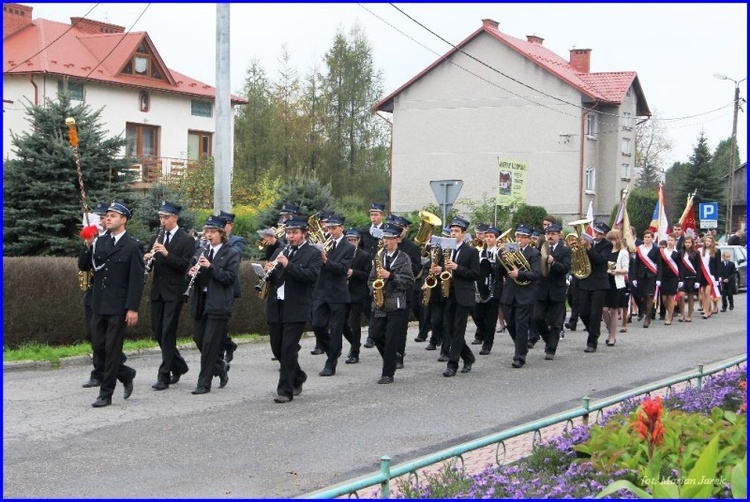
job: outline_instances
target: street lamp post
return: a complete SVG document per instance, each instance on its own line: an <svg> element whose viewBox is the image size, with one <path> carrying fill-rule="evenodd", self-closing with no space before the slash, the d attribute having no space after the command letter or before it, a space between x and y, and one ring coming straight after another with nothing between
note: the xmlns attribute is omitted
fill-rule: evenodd
<svg viewBox="0 0 750 502"><path fill-rule="evenodd" d="M740 101L740 95L739 84L747 79L735 80L723 74L714 74L714 77L723 80L729 80L735 83L734 104L734 112L732 134L729 167L727 203L727 218L725 232L728 236L732 232L733 228L733 188L735 165L734 167L735 159L736 141L738 114Z"/></svg>

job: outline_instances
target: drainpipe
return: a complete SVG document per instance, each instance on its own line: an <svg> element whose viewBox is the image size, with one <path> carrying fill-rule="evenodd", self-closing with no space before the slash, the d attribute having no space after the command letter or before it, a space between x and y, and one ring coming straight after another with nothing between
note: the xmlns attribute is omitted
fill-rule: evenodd
<svg viewBox="0 0 750 502"><path fill-rule="evenodd" d="M34 89L34 106L38 105L38 87L36 83L34 81L34 75L32 72L29 76L30 78L30 82Z"/></svg>

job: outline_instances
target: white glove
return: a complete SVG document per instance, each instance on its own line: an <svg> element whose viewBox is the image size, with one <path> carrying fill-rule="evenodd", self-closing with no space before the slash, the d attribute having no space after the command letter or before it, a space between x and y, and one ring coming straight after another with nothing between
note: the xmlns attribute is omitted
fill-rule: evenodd
<svg viewBox="0 0 750 502"><path fill-rule="evenodd" d="M656 281L656 286L659 287L661 286L661 281Z"/></svg>
<svg viewBox="0 0 750 502"><path fill-rule="evenodd" d="M694 284L694 289L697 289L695 290L699 289L700 284L697 282L695 283Z"/></svg>
<svg viewBox="0 0 750 502"><path fill-rule="evenodd" d="M637 284L637 280L633 280L632 283L633 287L636 287L637 289L638 282Z"/></svg>
<svg viewBox="0 0 750 502"><path fill-rule="evenodd" d="M678 284L678 289L682 289L684 286L684 284L681 280Z"/></svg>

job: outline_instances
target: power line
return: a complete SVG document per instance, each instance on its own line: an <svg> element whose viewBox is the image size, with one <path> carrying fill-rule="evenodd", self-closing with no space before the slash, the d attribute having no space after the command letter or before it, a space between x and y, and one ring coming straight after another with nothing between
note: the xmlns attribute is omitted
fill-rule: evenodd
<svg viewBox="0 0 750 502"><path fill-rule="evenodd" d="M85 79L88 79L95 70L105 61L124 40L126 37L132 30L141 18L145 13L148 8L150 7L151 3L148 3L141 13L129 28L115 45L110 51L102 60L98 62L96 66L90 70L90 72L86 75Z"/></svg>
<svg viewBox="0 0 750 502"><path fill-rule="evenodd" d="M25 60L11 67L8 71L11 71L24 64L43 52L45 51L60 39L64 36L74 27L81 21L85 19L100 3L97 3L83 16L70 25L63 33L36 53Z"/></svg>

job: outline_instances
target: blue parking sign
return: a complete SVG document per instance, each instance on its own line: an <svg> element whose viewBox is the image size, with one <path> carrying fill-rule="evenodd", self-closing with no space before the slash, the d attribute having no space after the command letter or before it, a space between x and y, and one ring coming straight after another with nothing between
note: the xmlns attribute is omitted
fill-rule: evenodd
<svg viewBox="0 0 750 502"><path fill-rule="evenodd" d="M719 213L718 202L699 203L699 218L700 222L699 226L702 228L717 228Z"/></svg>

